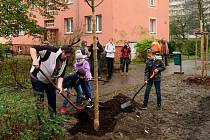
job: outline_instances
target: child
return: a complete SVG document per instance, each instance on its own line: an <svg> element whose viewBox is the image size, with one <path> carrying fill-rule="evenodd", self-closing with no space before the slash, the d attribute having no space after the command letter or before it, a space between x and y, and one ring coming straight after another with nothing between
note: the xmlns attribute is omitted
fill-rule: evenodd
<svg viewBox="0 0 210 140"><path fill-rule="evenodd" d="M157 109L161 109L161 91L160 87L161 79L161 72L165 70L165 66L164 66L163 62L155 57L155 52L153 50L149 49L147 53L148 53L148 59L146 63L144 78L144 79L147 84L144 96L144 99L143 104L141 108L142 110L146 110L147 108L149 97L149 93L150 95L151 88L153 84L154 83L156 91L157 97ZM152 75L154 74L153 78L151 79L149 79L151 75Z"/></svg>
<svg viewBox="0 0 210 140"><path fill-rule="evenodd" d="M74 67L76 71L82 69L85 71L85 80L83 81L81 81L81 87L83 91L83 93L86 97L87 101L88 99L88 103L87 107L91 108L92 106L93 108L93 104L92 99L93 99L92 94L92 85L91 81L92 77L90 70L90 67L88 61L85 60L85 56L83 55L82 54L80 51L76 51L75 60L76 58L76 64L75 62Z"/></svg>
<svg viewBox="0 0 210 140"><path fill-rule="evenodd" d="M83 94L83 93L80 82L84 80L85 75L85 71L81 69L82 70L79 70L75 72L73 72L68 75L64 78L63 85L64 91L66 91L72 88L72 86L75 90L77 94L76 102L76 106L78 107L82 107L80 106L81 102L81 97ZM69 102L65 99L64 98L63 105L60 109L61 114L62 113L65 113L66 112L66 108L68 103ZM68 92L67 95L68 99L70 95L69 94Z"/></svg>

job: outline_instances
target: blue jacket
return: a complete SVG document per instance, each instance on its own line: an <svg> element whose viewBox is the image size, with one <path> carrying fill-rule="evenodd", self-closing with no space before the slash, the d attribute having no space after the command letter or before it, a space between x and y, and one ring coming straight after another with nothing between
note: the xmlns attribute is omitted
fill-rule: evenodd
<svg viewBox="0 0 210 140"><path fill-rule="evenodd" d="M161 79L161 72L165 70L165 67L162 61L157 59L155 60L149 59L146 61L146 65L144 75L144 79L145 81L149 79L149 77L153 74L153 70L156 69L158 69L159 70L157 74L156 74L154 78L151 79L154 81L160 81Z"/></svg>
<svg viewBox="0 0 210 140"><path fill-rule="evenodd" d="M71 72L70 74L64 77L63 86L63 88L68 88L75 87L79 85L80 85L80 80L76 73L77 72Z"/></svg>

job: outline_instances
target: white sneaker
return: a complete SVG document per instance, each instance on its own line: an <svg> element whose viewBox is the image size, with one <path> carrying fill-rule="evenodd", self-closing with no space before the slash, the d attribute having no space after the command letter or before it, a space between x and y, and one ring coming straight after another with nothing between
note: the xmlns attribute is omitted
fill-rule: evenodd
<svg viewBox="0 0 210 140"><path fill-rule="evenodd" d="M94 105L91 99L89 98L87 102L88 102L86 106L88 108L92 108Z"/></svg>

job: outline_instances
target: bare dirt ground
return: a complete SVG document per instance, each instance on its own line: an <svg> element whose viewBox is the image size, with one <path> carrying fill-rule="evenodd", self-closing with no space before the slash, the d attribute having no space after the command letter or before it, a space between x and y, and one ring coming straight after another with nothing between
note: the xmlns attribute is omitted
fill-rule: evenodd
<svg viewBox="0 0 210 140"><path fill-rule="evenodd" d="M100 96L100 101L102 101L104 106L109 107L100 109L100 128L98 132L93 131L93 110L83 113L77 114L71 107L68 113L64 115L66 119L64 126L66 130L66 140L83 140L87 139L92 140L100 140L98 139L107 140L141 140L146 139L150 140L163 139L182 140L180 139L201 140L210 140L210 86L206 85L189 84L186 80L190 76L183 75L165 74L162 79L162 110L156 110L156 96L154 88L150 94L149 105L147 110L142 111L139 108L143 100L144 88L135 99L135 103L132 109L124 110L120 110L120 104L126 101L137 91L140 86L141 80L133 81L133 86L132 84L118 90L113 91ZM107 84L106 88L114 88L111 84ZM135 77L139 79L144 79L141 77ZM123 87L122 83L121 87Z"/></svg>

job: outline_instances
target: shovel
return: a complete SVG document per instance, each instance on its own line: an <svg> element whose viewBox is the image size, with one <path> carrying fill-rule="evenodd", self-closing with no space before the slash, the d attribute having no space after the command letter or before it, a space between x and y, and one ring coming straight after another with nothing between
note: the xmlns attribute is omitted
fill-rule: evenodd
<svg viewBox="0 0 210 140"><path fill-rule="evenodd" d="M147 81L148 81L152 79L156 74L153 70L153 73L148 80L145 82L144 83L140 88L134 95L131 100L128 101L122 104L121 105L121 109L124 109L129 107L133 105L132 104L134 101L134 99L137 95L144 87L147 83Z"/></svg>
<svg viewBox="0 0 210 140"><path fill-rule="evenodd" d="M77 107L73 102L74 101L72 101L63 94L63 92L59 92L60 95L68 101L68 103L69 103L78 111L82 111L83 109ZM39 67L39 70L44 76L48 81L50 83L59 91L60 91L60 90L52 81Z"/></svg>

